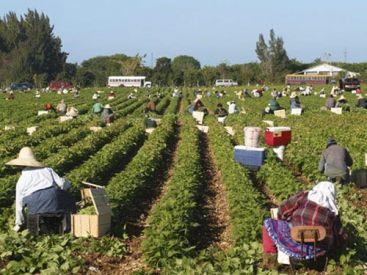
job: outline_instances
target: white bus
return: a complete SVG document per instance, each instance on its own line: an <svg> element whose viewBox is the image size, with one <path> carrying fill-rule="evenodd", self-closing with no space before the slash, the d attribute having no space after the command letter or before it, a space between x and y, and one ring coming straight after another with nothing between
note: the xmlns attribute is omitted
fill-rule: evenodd
<svg viewBox="0 0 367 275"><path fill-rule="evenodd" d="M222 86L224 87L225 86L236 86L239 84L231 79L218 79L217 81L216 79L215 86L219 87Z"/></svg>
<svg viewBox="0 0 367 275"><path fill-rule="evenodd" d="M109 76L107 86L110 87L137 87L150 88L151 86L151 82L149 81L145 81L146 77L144 76Z"/></svg>

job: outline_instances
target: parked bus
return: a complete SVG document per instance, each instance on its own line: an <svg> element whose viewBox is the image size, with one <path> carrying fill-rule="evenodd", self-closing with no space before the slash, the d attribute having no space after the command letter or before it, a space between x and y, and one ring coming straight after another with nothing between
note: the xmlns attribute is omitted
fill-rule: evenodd
<svg viewBox="0 0 367 275"><path fill-rule="evenodd" d="M301 74L300 74L287 74L285 80L286 85L300 85L307 84L311 85L316 84L329 84L331 80L331 77L327 75L306 74L305 75Z"/></svg>
<svg viewBox="0 0 367 275"><path fill-rule="evenodd" d="M139 87L150 88L151 86L151 82L149 81L145 81L146 77L144 76L109 76L107 86L110 87Z"/></svg>
<svg viewBox="0 0 367 275"><path fill-rule="evenodd" d="M215 86L220 87L220 86L224 87L229 86L236 86L239 84L231 79L218 79L217 81L216 79Z"/></svg>

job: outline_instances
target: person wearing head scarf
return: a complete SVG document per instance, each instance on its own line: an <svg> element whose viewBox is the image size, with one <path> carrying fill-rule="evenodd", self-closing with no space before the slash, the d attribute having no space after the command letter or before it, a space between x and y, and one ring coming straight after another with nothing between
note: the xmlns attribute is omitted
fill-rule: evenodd
<svg viewBox="0 0 367 275"><path fill-rule="evenodd" d="M23 168L21 175L16 185L16 200L15 205L16 213L14 230L18 232L25 222L23 211L26 206L28 210L28 215L45 214L64 214L72 212L75 210L75 203L69 194L65 191L71 186L70 182L60 177L52 168L46 167L35 158L30 147L23 147L20 152L17 158L6 163L6 165L18 166Z"/></svg>
<svg viewBox="0 0 367 275"><path fill-rule="evenodd" d="M349 112L350 110L350 106L346 98L342 95L337 101L336 105L334 106L337 108L342 108L342 111L345 112Z"/></svg>
<svg viewBox="0 0 367 275"><path fill-rule="evenodd" d="M332 138L328 138L327 145L320 158L318 170L322 173L329 177L329 179L333 181L338 180L343 184L349 182L349 167L353 165L353 161L347 149L337 144L336 140Z"/></svg>
<svg viewBox="0 0 367 275"><path fill-rule="evenodd" d="M103 110L101 114L101 119L102 123L108 125L113 122L115 117L111 107L110 104L106 104L103 109Z"/></svg>
<svg viewBox="0 0 367 275"><path fill-rule="evenodd" d="M63 116L66 114L67 110L67 104L66 106L65 102L63 98L57 106L56 105L56 110L58 114L58 115Z"/></svg>
<svg viewBox="0 0 367 275"><path fill-rule="evenodd" d="M327 110L331 110L330 109L335 107L336 103L336 101L333 95L334 94L330 94L325 103L325 106Z"/></svg>
<svg viewBox="0 0 367 275"><path fill-rule="evenodd" d="M227 103L228 105L228 114L234 114L238 112L238 109L236 104L235 101L231 101Z"/></svg>
<svg viewBox="0 0 367 275"><path fill-rule="evenodd" d="M295 226L312 225L323 226L326 231L326 236L324 240L318 243L316 250L316 255L322 255L328 250L335 245L339 245L341 242L346 240L347 236L342 228L338 210L336 203L336 189L334 184L327 181L320 182L309 191L303 191L291 197L280 205L278 209L277 219L266 219L263 228L263 240L264 256L264 260L271 257L275 262L277 252L280 251L291 257L300 259L304 257L310 260L314 255L314 250L313 245L301 244L293 240L290 234L290 228Z"/></svg>
<svg viewBox="0 0 367 275"><path fill-rule="evenodd" d="M357 108L365 108L366 110L367 106L367 102L366 98L364 98L362 94L357 94L357 100L358 98L356 105Z"/></svg>
<svg viewBox="0 0 367 275"><path fill-rule="evenodd" d="M302 106L299 98L296 92L292 92L290 96L290 108L293 109L302 108Z"/></svg>

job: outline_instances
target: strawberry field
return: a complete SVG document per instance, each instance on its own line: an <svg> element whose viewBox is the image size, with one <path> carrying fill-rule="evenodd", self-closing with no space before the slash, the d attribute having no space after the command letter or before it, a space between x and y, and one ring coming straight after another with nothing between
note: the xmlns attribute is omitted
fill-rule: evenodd
<svg viewBox="0 0 367 275"><path fill-rule="evenodd" d="M74 98L72 94L62 95L44 92L40 99L36 99L33 92L16 94L16 99L11 101L0 100L0 137L0 269L2 274L57 274L61 273L98 274L130 274L136 272L144 274L227 274L272 273L262 267L261 227L264 219L270 216L269 209L300 190L311 189L315 182L325 177L317 171L319 158L326 145L327 138L331 136L348 149L354 161L353 170L364 167L367 148L364 124L367 119L367 110L355 109L356 96L350 93L345 94L352 106L351 112L340 115L320 110L326 100L315 95L299 97L306 110L302 116L289 116L289 98L279 98L280 105L287 109L287 119L268 115L262 117L261 113L270 98L270 91L261 98L237 98L236 88L228 88L222 98L203 96L202 101L209 111L203 123L210 128L207 134L199 131L194 120L187 111L189 101L196 99L192 89L184 88L182 98L172 97L172 89L164 88L136 91L137 99L127 99L130 89L117 89L117 98L107 101L107 88L101 96L101 102L110 104L116 115L115 122L95 133L89 128L99 126L100 118L91 113L93 89L82 90L80 97ZM15 186L21 171L4 164L15 157L23 146L30 146L38 160L72 182L71 192L79 199L79 190L82 180L105 186L112 213L112 234L99 238L74 238L70 234L32 237L27 230L13 233ZM348 243L340 249L331 251L327 274L364 274L367 270L367 191L351 185L338 186L338 201L342 222L349 236ZM292 130L292 143L286 147L284 161L280 162L272 151L268 150L266 163L254 174L233 160L233 146L244 143L243 127L250 126L268 127L262 120L272 120L275 126L289 126ZM49 100L55 105L63 98L69 106L75 106L80 112L77 118L60 123L56 114L36 115ZM241 112L227 117L225 124L236 131L232 137L212 114L218 103L225 104L234 99ZM143 109L150 98L159 92L161 97L154 97L158 108L153 116L161 119L159 126L150 134L145 133ZM36 131L30 136L25 129L36 126ZM304 267L299 272L318 272ZM262 137L260 146L266 146ZM289 268L283 267L284 272L289 272Z"/></svg>

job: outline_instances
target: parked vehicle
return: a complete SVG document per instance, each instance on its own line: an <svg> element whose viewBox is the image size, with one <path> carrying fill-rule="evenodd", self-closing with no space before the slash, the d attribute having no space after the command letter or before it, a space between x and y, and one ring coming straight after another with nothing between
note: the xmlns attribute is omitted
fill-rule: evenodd
<svg viewBox="0 0 367 275"><path fill-rule="evenodd" d="M14 91L19 90L19 91L23 91L27 90L32 89L32 84L28 82L24 82L20 83L11 83L11 84L6 90L10 91L10 90Z"/></svg>
<svg viewBox="0 0 367 275"><path fill-rule="evenodd" d="M151 81L145 81L146 77L144 76L109 76L107 86L110 87L135 87L150 88L152 84Z"/></svg>
<svg viewBox="0 0 367 275"><path fill-rule="evenodd" d="M66 89L70 89L74 87L73 86L71 83L63 81L52 81L49 85L49 89L54 91Z"/></svg>
<svg viewBox="0 0 367 275"><path fill-rule="evenodd" d="M237 82L232 80L233 79L218 79L217 81L216 79L215 86L220 87L220 86L224 87L229 86L237 86L238 84Z"/></svg>
<svg viewBox="0 0 367 275"><path fill-rule="evenodd" d="M356 78L348 77L346 77L339 80L339 88L342 90L348 91L355 90L358 88L360 88L360 81Z"/></svg>

